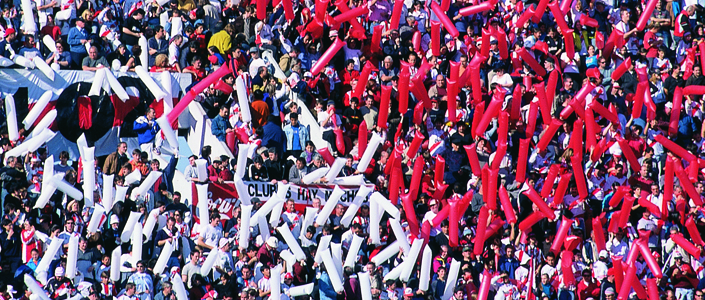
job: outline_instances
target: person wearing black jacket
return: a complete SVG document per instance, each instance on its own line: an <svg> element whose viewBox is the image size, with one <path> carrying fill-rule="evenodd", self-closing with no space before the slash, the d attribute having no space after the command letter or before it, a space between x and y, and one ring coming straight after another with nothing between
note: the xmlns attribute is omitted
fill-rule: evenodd
<svg viewBox="0 0 705 300"><path fill-rule="evenodd" d="M254 159L254 163L248 167L249 171L248 173L249 177L249 180L254 181L270 181L268 170L264 165L262 158L258 156Z"/></svg>
<svg viewBox="0 0 705 300"><path fill-rule="evenodd" d="M285 176L285 163L279 159L278 155L275 148L270 148L268 151L269 159L265 161L264 165L266 168L270 180L284 180L288 178L288 176Z"/></svg>
<svg viewBox="0 0 705 300"><path fill-rule="evenodd" d="M126 20L122 29L121 42L126 45L129 51L132 52L132 47L138 45L139 37L144 33L144 29L141 23L142 19L144 18L145 12L142 8L138 9ZM140 49L143 51L148 51L148 49Z"/></svg>
<svg viewBox="0 0 705 300"><path fill-rule="evenodd" d="M632 64L627 72L625 72L619 80L620 85L626 94L634 93L636 92L636 88L639 82L637 73L635 71L635 66L636 65Z"/></svg>
<svg viewBox="0 0 705 300"><path fill-rule="evenodd" d="M11 268L11 270L17 270L21 262L21 247L20 232L13 224L11 220L7 219L3 219L1 224L3 231L0 235L0 254L0 258L3 262L3 265L8 264Z"/></svg>
<svg viewBox="0 0 705 300"><path fill-rule="evenodd" d="M677 86L678 87L685 87L685 82L681 75L680 68L675 67L669 75L664 81L663 86L667 101L673 101L673 94Z"/></svg>
<svg viewBox="0 0 705 300"><path fill-rule="evenodd" d="M350 107L346 108L343 113L342 117L343 117L344 124L347 130L352 132L356 132L360 125L363 120L363 115L361 111L358 106L359 106L359 102L357 98L350 99ZM368 124L369 129L374 124Z"/></svg>
<svg viewBox="0 0 705 300"><path fill-rule="evenodd" d="M399 34L398 30L395 29L391 31L389 39L383 43L383 51L385 56L392 56L394 64L399 64L399 61L404 57L408 56L409 50L402 45L402 41ZM394 67L399 67L398 65L394 65Z"/></svg>

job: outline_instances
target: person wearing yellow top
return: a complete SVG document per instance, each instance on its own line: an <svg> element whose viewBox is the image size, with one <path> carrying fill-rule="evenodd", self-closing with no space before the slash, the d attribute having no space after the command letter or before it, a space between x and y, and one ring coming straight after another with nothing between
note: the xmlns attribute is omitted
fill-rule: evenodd
<svg viewBox="0 0 705 300"><path fill-rule="evenodd" d="M227 24L224 29L214 34L211 38L209 42L208 47L215 46L219 51L223 55L229 52L232 46L232 36L235 32L233 24Z"/></svg>

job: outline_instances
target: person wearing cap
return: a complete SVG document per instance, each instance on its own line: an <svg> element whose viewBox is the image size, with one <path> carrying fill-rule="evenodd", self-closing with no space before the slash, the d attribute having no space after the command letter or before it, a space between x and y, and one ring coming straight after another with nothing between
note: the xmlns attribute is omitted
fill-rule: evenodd
<svg viewBox="0 0 705 300"><path fill-rule="evenodd" d="M664 275L669 277L671 283L675 289L677 299L693 299L693 290L698 284L697 276L691 264L685 262L683 258L682 250L674 250L672 255L675 262L664 274Z"/></svg>
<svg viewBox="0 0 705 300"><path fill-rule="evenodd" d="M663 83L660 72L655 71L652 68L649 72L649 83L650 91L652 95L652 99L657 106L662 106L666 102L666 98L664 92Z"/></svg>
<svg viewBox="0 0 705 300"><path fill-rule="evenodd" d="M427 221L431 222L436 216L439 212L440 210L440 206L439 202L435 199L431 199L428 204L429 208L429 210L424 216L422 223L426 222ZM438 224L433 224L436 225L431 228L430 237L435 237L439 232L440 234L440 223Z"/></svg>
<svg viewBox="0 0 705 300"><path fill-rule="evenodd" d="M231 248L231 242L226 238L220 238L218 245L219 245L216 255L219 257L217 258L213 268L214 272L214 278L219 279L223 275L228 277L233 274L234 268L234 263L232 255L230 250Z"/></svg>
<svg viewBox="0 0 705 300"><path fill-rule="evenodd" d="M606 250L601 250L599 253L598 258L592 265L593 271L595 278L602 283L607 276L608 272L609 254Z"/></svg>
<svg viewBox="0 0 705 300"><path fill-rule="evenodd" d="M260 51L258 47L252 47L249 49L250 61L248 71L251 76L255 76L257 74L260 67L265 67L266 69L266 64L264 60L261 56Z"/></svg>
<svg viewBox="0 0 705 300"><path fill-rule="evenodd" d="M93 42L89 39L87 31L85 29L85 22L82 18L78 18L75 22L75 27L71 28L68 35L67 42L70 46L70 50L74 66L78 66L78 64L82 63L84 57L89 56L85 45Z"/></svg>
<svg viewBox="0 0 705 300"><path fill-rule="evenodd" d="M555 70L556 70L556 62L554 58L549 56L545 60L543 65L545 70L547 74L549 74ZM566 79L570 77L565 76L561 76L559 75L557 80L556 87L564 87L564 80L568 80ZM547 83L548 79L551 76L544 76L544 82Z"/></svg>
<svg viewBox="0 0 705 300"><path fill-rule="evenodd" d="M292 274L287 272L281 276L283 279L280 290L281 292L281 299L284 300L289 300L294 298L290 295L289 291L293 286L294 288L293 281L294 278Z"/></svg>
<svg viewBox="0 0 705 300"><path fill-rule="evenodd" d="M121 240L120 239L121 233L119 228L120 224L119 216L115 214L111 214L109 218L109 226L104 232L102 236L103 238L103 246L105 249L106 253L111 253L115 248L121 244Z"/></svg>
<svg viewBox="0 0 705 300"><path fill-rule="evenodd" d="M416 295L411 287L406 287L408 288L404 289L403 298L405 300L413 300L415 296Z"/></svg>
<svg viewBox="0 0 705 300"><path fill-rule="evenodd" d="M69 278L65 277L65 268L59 265L54 271L54 277L49 278L47 282L44 286L44 289L48 292L51 299L62 300L69 298L75 294L75 290L74 286L72 282Z"/></svg>
<svg viewBox="0 0 705 300"><path fill-rule="evenodd" d="M270 267L275 267L279 259L278 244L279 243L277 238L271 235L266 241L260 248L257 254L258 261L264 265Z"/></svg>

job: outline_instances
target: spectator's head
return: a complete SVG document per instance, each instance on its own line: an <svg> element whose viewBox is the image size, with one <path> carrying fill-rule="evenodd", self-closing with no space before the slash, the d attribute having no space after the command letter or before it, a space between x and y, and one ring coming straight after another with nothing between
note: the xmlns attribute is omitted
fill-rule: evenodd
<svg viewBox="0 0 705 300"><path fill-rule="evenodd" d="M154 120L156 115L154 108L150 107L148 107L145 112L145 117L150 121Z"/></svg>
<svg viewBox="0 0 705 300"><path fill-rule="evenodd" d="M290 121L292 126L298 126L298 113L294 112L293 112L289 114Z"/></svg>
<svg viewBox="0 0 705 300"><path fill-rule="evenodd" d="M266 241L266 246L269 250L273 250L277 249L278 245L278 241L279 242L277 238L273 236L270 236Z"/></svg>
<svg viewBox="0 0 705 300"><path fill-rule="evenodd" d="M306 161L304 157L297 157L296 160L296 165L297 169L301 170L305 168L306 166Z"/></svg>
<svg viewBox="0 0 705 300"><path fill-rule="evenodd" d="M319 198L314 198L312 201L312 207L320 209L321 207L321 199Z"/></svg>
<svg viewBox="0 0 705 300"><path fill-rule="evenodd" d="M159 25L158 25L156 26L155 26L153 30L154 30L156 40L157 39L162 39L164 38L166 33L163 27Z"/></svg>
<svg viewBox="0 0 705 300"><path fill-rule="evenodd" d="M132 13L132 18L139 21L142 20L145 15L145 11L143 9L139 8L140 9L135 10L133 14Z"/></svg>
<svg viewBox="0 0 705 300"><path fill-rule="evenodd" d="M262 100L264 99L264 95L262 91L260 90L255 90L253 93L253 99L256 100Z"/></svg>
<svg viewBox="0 0 705 300"><path fill-rule="evenodd" d="M83 29L85 26L85 20L81 17L80 17L76 19L75 22L76 27Z"/></svg>
<svg viewBox="0 0 705 300"><path fill-rule="evenodd" d="M171 38L170 43L172 43L179 47L180 47L183 41L183 37L182 35L178 35Z"/></svg>
<svg viewBox="0 0 705 300"><path fill-rule="evenodd" d="M631 15L630 11L627 9L622 9L620 12L621 20L626 23L628 22ZM625 3L624 1L623 3Z"/></svg>
<svg viewBox="0 0 705 300"><path fill-rule="evenodd" d="M167 67L168 61L168 56L165 54L158 54L155 58L155 66L160 67L158 68L163 68Z"/></svg>
<svg viewBox="0 0 705 300"><path fill-rule="evenodd" d="M313 163L316 168L319 168L323 166L323 159L319 154L315 154L313 158Z"/></svg>
<svg viewBox="0 0 705 300"><path fill-rule="evenodd" d="M229 114L229 107L227 106L222 106L219 111L219 115L224 118L227 118Z"/></svg>
<svg viewBox="0 0 705 300"><path fill-rule="evenodd" d="M547 71L553 70L555 66L555 60L551 57L547 57L544 62L544 66Z"/></svg>
<svg viewBox="0 0 705 300"><path fill-rule="evenodd" d="M688 14L692 16L695 11L695 5L688 5L685 9L688 13Z"/></svg>
<svg viewBox="0 0 705 300"><path fill-rule="evenodd" d="M305 145L305 150L310 153L314 152L316 149L316 148L312 141L307 141Z"/></svg>
<svg viewBox="0 0 705 300"><path fill-rule="evenodd" d="M62 165L66 165L69 159L69 153L67 151L63 151L61 152L60 153L59 158L61 162Z"/></svg>
<svg viewBox="0 0 705 300"><path fill-rule="evenodd" d="M249 53L253 60L259 58L260 54L259 52L259 48L255 47L251 47L249 50Z"/></svg>
<svg viewBox="0 0 705 300"><path fill-rule="evenodd" d="M65 271L64 267L59 266L59 267L55 269L54 274L55 278L60 281L61 280L63 279L65 275Z"/></svg>
<svg viewBox="0 0 705 300"><path fill-rule="evenodd" d="M384 60L384 67L389 70L390 68L391 70L394 62L392 57L390 56L386 56Z"/></svg>
<svg viewBox="0 0 705 300"><path fill-rule="evenodd" d="M436 273L438 274L438 278L441 279L445 279L447 271L445 266L440 266L442 267L439 267Z"/></svg>
<svg viewBox="0 0 705 300"><path fill-rule="evenodd" d="M210 225L214 227L216 227L219 225L220 221L220 214L218 213L211 213L209 219Z"/></svg>

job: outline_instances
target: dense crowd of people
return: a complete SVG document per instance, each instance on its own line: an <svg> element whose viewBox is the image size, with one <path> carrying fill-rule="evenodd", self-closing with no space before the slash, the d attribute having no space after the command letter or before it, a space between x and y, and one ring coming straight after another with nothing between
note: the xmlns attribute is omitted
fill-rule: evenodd
<svg viewBox="0 0 705 300"><path fill-rule="evenodd" d="M640 299L701 300L705 293L704 214L705 110L705 11L700 2L663 0L463 1L360 0L252 1L226 0L113 1L0 0L0 58L39 57L57 69L92 71L104 68L125 72L141 65L152 72L189 72L195 86L221 67L229 70L196 96L210 120L211 133L236 156L211 157L211 145L192 156L181 174L194 185L227 184L234 180L334 187L335 178L362 178L359 194L370 199L360 203L315 197L304 206L292 199L282 199L278 210L258 198L240 199L229 215L200 209L174 189L179 150L164 148L157 111L150 107L132 125L141 147L129 150L122 141L108 157L72 157L65 151L55 161L44 148L17 156L5 155L22 142L9 139L7 121L1 132L3 206L0 237L0 299L185 300L279 299L588 300ZM95 165L94 185L86 184L86 164ZM326 175L337 159L346 160L338 174ZM247 157L247 167L238 169L238 156Z"/></svg>

